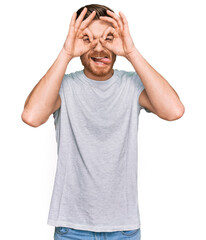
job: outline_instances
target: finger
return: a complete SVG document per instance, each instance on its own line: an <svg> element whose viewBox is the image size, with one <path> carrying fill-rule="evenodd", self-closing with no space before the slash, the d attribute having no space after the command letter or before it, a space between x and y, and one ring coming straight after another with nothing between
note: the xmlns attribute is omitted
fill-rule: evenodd
<svg viewBox="0 0 206 240"><path fill-rule="evenodd" d="M106 41L105 41L101 36L100 41L103 47L107 48L108 50L112 51L112 44Z"/></svg>
<svg viewBox="0 0 206 240"><path fill-rule="evenodd" d="M121 30L123 29L123 25L119 16L111 11L109 10L107 10L107 14L109 15L117 21L118 25Z"/></svg>
<svg viewBox="0 0 206 240"><path fill-rule="evenodd" d="M75 25L76 14L78 13L74 12L71 19L70 23L70 27L74 27Z"/></svg>
<svg viewBox="0 0 206 240"><path fill-rule="evenodd" d="M118 29L118 25L116 21L117 20L112 19L114 18L104 16L100 16L100 19L111 23L115 29Z"/></svg>
<svg viewBox="0 0 206 240"><path fill-rule="evenodd" d="M96 39L92 41L89 45L90 48L94 48L97 44L98 43L98 39Z"/></svg>
<svg viewBox="0 0 206 240"><path fill-rule="evenodd" d="M81 34L82 36L80 37L88 36L91 43L93 40L93 35L89 29L87 27Z"/></svg>
<svg viewBox="0 0 206 240"><path fill-rule="evenodd" d="M97 45L98 41L98 39L93 40L91 43L90 43L85 46L86 50L86 52L93 48Z"/></svg>
<svg viewBox="0 0 206 240"><path fill-rule="evenodd" d="M85 16L87 12L87 8L85 7L82 11L80 15L79 16L76 21L75 28L77 30L81 24L82 20L83 22L84 16Z"/></svg>
<svg viewBox="0 0 206 240"><path fill-rule="evenodd" d="M108 34L111 33L116 39L118 36L118 35L114 28L113 27L109 27L104 31L102 39L103 38L105 40Z"/></svg>
<svg viewBox="0 0 206 240"><path fill-rule="evenodd" d="M124 14L120 11L119 14L121 18L124 25L128 25L128 22Z"/></svg>
<svg viewBox="0 0 206 240"><path fill-rule="evenodd" d="M71 19L69 27L68 35L71 35L74 30L76 16L76 12L74 12Z"/></svg>
<svg viewBox="0 0 206 240"><path fill-rule="evenodd" d="M96 11L93 11L89 16L89 17L84 20L81 24L80 29L83 30L87 27L88 27L88 26L91 22L95 16L96 15Z"/></svg>
<svg viewBox="0 0 206 240"><path fill-rule="evenodd" d="M130 35L129 29L128 22L125 16L122 12L119 12L121 18L124 26L124 30L125 34Z"/></svg>

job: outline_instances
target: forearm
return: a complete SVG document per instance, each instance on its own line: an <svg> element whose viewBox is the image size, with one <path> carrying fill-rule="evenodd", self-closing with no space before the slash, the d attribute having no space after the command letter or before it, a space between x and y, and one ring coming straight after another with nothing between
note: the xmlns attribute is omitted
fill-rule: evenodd
<svg viewBox="0 0 206 240"><path fill-rule="evenodd" d="M161 116L166 117L174 115L177 115L184 107L180 100L178 95L168 82L144 59L137 49L136 49L126 58L130 61L138 75L139 75L145 88L148 97L151 103L157 114Z"/></svg>
<svg viewBox="0 0 206 240"><path fill-rule="evenodd" d="M63 49L62 49L59 54L55 61L44 76L42 78L33 89L27 98L22 115L22 119L23 119L29 122L43 122L48 119L48 118L52 112L52 111L57 100L58 95L59 91L62 81L64 75L68 64L71 59L66 54Z"/></svg>

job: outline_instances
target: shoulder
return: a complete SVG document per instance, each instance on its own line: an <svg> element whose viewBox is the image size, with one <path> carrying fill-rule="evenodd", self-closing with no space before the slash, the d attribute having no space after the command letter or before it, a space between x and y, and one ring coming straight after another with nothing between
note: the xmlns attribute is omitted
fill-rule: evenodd
<svg viewBox="0 0 206 240"><path fill-rule="evenodd" d="M73 83L74 80L80 77L81 77L82 71L81 69L81 71L77 71L68 73L65 73L62 80L62 85L65 85L63 86Z"/></svg>
<svg viewBox="0 0 206 240"><path fill-rule="evenodd" d="M114 70L116 71L116 75L120 82L129 84L130 85L135 85L134 76L135 72L134 71L118 70Z"/></svg>
<svg viewBox="0 0 206 240"><path fill-rule="evenodd" d="M123 77L128 79L132 78L135 73L134 71L119 70L115 69L116 73L119 77Z"/></svg>
<svg viewBox="0 0 206 240"><path fill-rule="evenodd" d="M76 72L65 73L63 79L67 81L76 77L81 74L82 71L74 71Z"/></svg>
<svg viewBox="0 0 206 240"><path fill-rule="evenodd" d="M118 72L119 76L125 80L126 80L132 83L137 89L138 87L138 89L142 87L142 85L143 85L141 80L139 76L136 71L132 71L118 70Z"/></svg>

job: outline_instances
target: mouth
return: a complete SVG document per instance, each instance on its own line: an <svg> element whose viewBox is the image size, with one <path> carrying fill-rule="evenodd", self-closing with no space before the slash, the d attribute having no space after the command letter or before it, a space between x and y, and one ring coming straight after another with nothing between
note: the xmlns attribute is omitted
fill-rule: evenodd
<svg viewBox="0 0 206 240"><path fill-rule="evenodd" d="M92 61L97 65L103 65L101 66L107 65L111 63L111 60L106 56L104 57L91 57Z"/></svg>

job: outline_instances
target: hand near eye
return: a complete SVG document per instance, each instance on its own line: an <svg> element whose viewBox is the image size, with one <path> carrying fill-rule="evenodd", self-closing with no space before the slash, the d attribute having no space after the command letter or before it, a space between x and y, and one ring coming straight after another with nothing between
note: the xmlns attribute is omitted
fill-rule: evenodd
<svg viewBox="0 0 206 240"><path fill-rule="evenodd" d="M83 21L85 15L87 11L87 7L86 9L85 7L77 19L76 18L76 11L73 15L71 19L69 30L68 34L63 47L66 53L69 58L72 58L80 56L85 53L92 48L97 44L97 40L93 40L93 36L89 29L87 28L93 19L96 13L95 11L92 12L88 18L87 18ZM89 40L90 41L84 41L84 36L88 36Z"/></svg>
<svg viewBox="0 0 206 240"><path fill-rule="evenodd" d="M105 47L114 53L114 54L128 58L129 54L133 52L136 49L130 34L127 20L123 13L119 12L120 16L120 17L114 13L108 10L107 9L107 14L111 16L112 17L102 16L101 15L100 20L103 20L108 22L112 24L113 27L108 27L105 31L102 38L100 40L103 46ZM106 39L109 33L113 35L113 40Z"/></svg>

